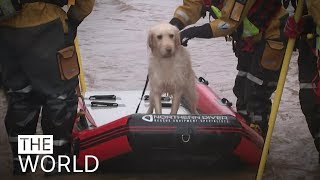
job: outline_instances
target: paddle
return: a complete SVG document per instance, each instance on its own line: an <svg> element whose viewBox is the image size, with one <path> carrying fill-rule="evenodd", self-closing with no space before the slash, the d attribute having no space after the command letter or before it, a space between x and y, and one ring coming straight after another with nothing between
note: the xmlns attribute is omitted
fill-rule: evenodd
<svg viewBox="0 0 320 180"><path fill-rule="evenodd" d="M286 51L283 62L275 95L274 100L271 111L269 121L269 125L267 134L260 162L259 167L256 178L257 180L261 180L262 178L268 153L272 135L277 114L283 90L288 69L288 68L292 53L295 43L296 38L289 38L287 46ZM295 13L294 16L295 21L298 22L302 14L303 6L303 0L298 0L298 5Z"/></svg>

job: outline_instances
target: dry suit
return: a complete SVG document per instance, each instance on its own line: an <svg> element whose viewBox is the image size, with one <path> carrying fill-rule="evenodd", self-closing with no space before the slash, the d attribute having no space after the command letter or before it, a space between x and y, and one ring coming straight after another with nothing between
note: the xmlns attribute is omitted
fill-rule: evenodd
<svg viewBox="0 0 320 180"><path fill-rule="evenodd" d="M181 32L181 39L202 38L210 38L221 37L231 35L234 41L234 50L239 62L237 66L238 74L235 80L233 91L237 98L237 112L244 116L249 124L258 124L262 130L262 135L266 136L269 116L271 109L271 103L270 96L275 91L284 54L285 48L285 39L282 32L287 16L287 14L280 1L274 0L214 0L210 1L200 0L184 0L182 5L176 9L170 23L182 30L185 26L196 23L206 11L211 11L213 5L222 11L220 17L214 14L215 20L201 26L191 27ZM252 32L252 24L258 31ZM248 22L251 23L248 27Z"/></svg>
<svg viewBox="0 0 320 180"><path fill-rule="evenodd" d="M85 17L89 15L93 8L94 0L76 0L74 4L66 12L61 8L69 2L65 0L32 0L21 0L20 8L17 14L12 17L0 21L0 62L2 69L2 78L3 86L7 89L8 101L8 107L5 119L5 124L13 154L14 173L19 174L21 171L17 154L17 136L27 134L31 135L36 133L38 119L41 119L41 126L44 134L53 135L54 143L54 157L60 154L69 154L72 130L77 111L78 98L74 90L78 84L78 77L76 76L70 79L61 79L61 74L57 60L57 52L62 49L73 44L78 25L82 22Z"/></svg>
<svg viewBox="0 0 320 180"><path fill-rule="evenodd" d="M302 18L303 22L303 30L298 39L298 44L297 44L299 51L298 63L299 75L299 81L300 85L299 98L302 111L305 116L307 124L311 134L314 139L314 143L319 153L320 151L320 96L315 93L316 88L320 88L318 85L319 81L319 61L320 39L320 0L311 0L306 2L305 14ZM320 155L319 157L319 164L320 162ZM308 36L308 34L313 36Z"/></svg>

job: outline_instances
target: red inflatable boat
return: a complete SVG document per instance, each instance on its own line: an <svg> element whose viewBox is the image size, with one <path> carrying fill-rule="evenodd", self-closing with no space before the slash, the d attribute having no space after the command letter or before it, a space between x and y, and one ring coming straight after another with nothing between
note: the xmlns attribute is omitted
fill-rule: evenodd
<svg viewBox="0 0 320 180"><path fill-rule="evenodd" d="M77 162L80 167L84 167L84 159L85 155L93 155L97 157L100 163L107 162L114 162L118 159L127 159L123 162L135 161L130 163L135 166L139 166L138 160L143 165L148 159L157 164L161 162L172 164L178 162L184 164L186 163L197 164L197 162L212 164L224 162L227 163L230 159L254 166L258 165L263 146L263 138L246 124L245 120L231 108L231 103L225 99L221 99L209 88L207 84L201 82L197 84L198 98L199 96L198 107L199 115L190 114L188 110L181 104L177 115L169 115L171 101L170 97L162 97L163 114L146 114L149 103L147 94L138 107L141 97L141 91L120 91L94 92L86 93L84 100L79 100L79 110L82 115L78 118L74 128L74 148L78 156Z"/></svg>

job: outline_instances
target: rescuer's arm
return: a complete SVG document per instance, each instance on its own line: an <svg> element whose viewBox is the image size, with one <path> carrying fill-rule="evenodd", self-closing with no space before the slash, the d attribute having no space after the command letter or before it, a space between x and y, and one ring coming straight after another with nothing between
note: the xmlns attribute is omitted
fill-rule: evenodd
<svg viewBox="0 0 320 180"><path fill-rule="evenodd" d="M70 7L67 13L68 18L67 23L68 27L68 31L67 42L72 43L77 35L77 28L79 25L84 19L86 17L91 13L95 2L95 0L75 0L75 4L71 6Z"/></svg>
<svg viewBox="0 0 320 180"><path fill-rule="evenodd" d="M170 22L171 24L176 26L179 30L181 30L188 25L196 23L200 18L203 4L202 0L183 0L183 5L182 5L178 7L177 8L174 13L174 17L172 18Z"/></svg>
<svg viewBox="0 0 320 180"><path fill-rule="evenodd" d="M75 0L75 4L70 7L67 14L68 14L68 21L74 25L77 26L82 22L84 18L88 16L92 11L95 1L96 0Z"/></svg>
<svg viewBox="0 0 320 180"><path fill-rule="evenodd" d="M209 23L199 26L191 27L181 32L181 38L183 43L183 39L200 38L208 38L221 37L229 35L233 33L242 21L247 15L249 10L252 6L254 4L255 0L226 0L224 5L221 11L221 17Z"/></svg>

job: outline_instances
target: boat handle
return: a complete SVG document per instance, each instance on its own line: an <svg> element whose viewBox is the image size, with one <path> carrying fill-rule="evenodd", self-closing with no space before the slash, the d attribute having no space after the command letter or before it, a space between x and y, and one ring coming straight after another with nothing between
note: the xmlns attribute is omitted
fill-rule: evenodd
<svg viewBox="0 0 320 180"><path fill-rule="evenodd" d="M117 103L103 102L93 101L91 103L91 107L117 107L120 105Z"/></svg>
<svg viewBox="0 0 320 180"><path fill-rule="evenodd" d="M171 99L171 97L169 96L162 96L161 99L161 101L170 101ZM147 101L151 98L150 97L149 95L145 95L144 98L145 101Z"/></svg>
<svg viewBox="0 0 320 180"><path fill-rule="evenodd" d="M182 140L184 143L188 143L190 140L190 134L188 135L181 135L182 139Z"/></svg>
<svg viewBox="0 0 320 180"><path fill-rule="evenodd" d="M94 96L90 96L89 99L90 100L116 100L117 97L114 95L92 95Z"/></svg>

